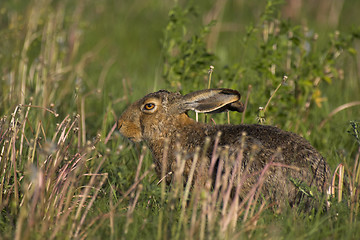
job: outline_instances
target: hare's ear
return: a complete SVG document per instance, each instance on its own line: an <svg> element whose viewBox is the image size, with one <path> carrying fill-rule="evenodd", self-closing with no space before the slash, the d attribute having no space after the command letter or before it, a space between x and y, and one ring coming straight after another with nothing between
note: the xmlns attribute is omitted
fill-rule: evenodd
<svg viewBox="0 0 360 240"><path fill-rule="evenodd" d="M182 100L182 107L186 110L193 110L197 112L206 113L216 113L228 111L234 111L243 112L244 110L243 104L240 101L241 96L239 92L235 90L229 89L208 89L206 90L202 90L190 93L184 96Z"/></svg>

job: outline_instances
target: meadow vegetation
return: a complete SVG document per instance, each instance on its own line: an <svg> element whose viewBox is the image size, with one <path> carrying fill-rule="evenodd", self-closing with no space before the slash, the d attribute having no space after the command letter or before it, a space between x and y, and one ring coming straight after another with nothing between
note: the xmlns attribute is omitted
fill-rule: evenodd
<svg viewBox="0 0 360 240"><path fill-rule="evenodd" d="M298 8L291 7L290 1L162 1L158 0L118 1L109 0L93 1L66 1L47 0L15 1L1 0L0 8L0 239L199 239L356 239L360 234L360 53L360 18L357 13L360 3L352 0L336 1L300 1L303 5ZM242 202L231 200L229 190L236 184L227 171L229 181L220 179L212 190L209 184L201 188L193 189L190 184L183 185L181 160L172 185L168 186L156 176L150 151L142 144L134 144L121 137L116 128L116 120L124 109L134 100L156 90L165 89L185 93L210 87L221 87L238 89L247 108L244 114L235 113L207 116L218 124L229 122L234 124L259 122L274 125L305 137L327 158L333 175L331 196L328 201L331 207L304 212L301 206L277 210L270 201L257 202L260 197L255 190ZM202 150L194 157L200 161Z"/></svg>

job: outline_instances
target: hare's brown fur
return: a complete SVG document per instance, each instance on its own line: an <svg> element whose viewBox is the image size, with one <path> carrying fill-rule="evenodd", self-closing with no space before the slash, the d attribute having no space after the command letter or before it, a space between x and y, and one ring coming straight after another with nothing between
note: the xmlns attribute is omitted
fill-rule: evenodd
<svg viewBox="0 0 360 240"><path fill-rule="evenodd" d="M164 90L150 94L132 104L122 115L118 122L118 127L123 135L136 142L145 140L153 154L157 173L161 176L162 159L164 155L165 138L169 140L168 164L166 171L174 171L176 160L176 144L180 144L182 150L186 150L188 156L184 173L186 177L189 173L193 155L197 146L203 147L206 137L210 138L210 147L206 153L207 157L200 165L206 168L196 168L195 176L201 183L201 178L207 170L209 166L215 139L218 132L222 133L219 142L220 147L229 146L229 155L236 156L241 148L243 148L242 171L247 170L247 174L261 171L269 162L275 162L290 166L291 167L271 167L267 174L262 190L263 194L278 202L287 199L291 204L298 201L299 192L296 186L291 182L290 178L296 179L323 192L325 191L330 177L330 170L324 158L304 139L296 134L284 131L272 126L258 125L214 125L199 123L188 117L186 111L191 110L196 110L199 104L205 103L211 106L201 106L201 109L209 108L208 112L217 112L231 109L228 104L238 105L240 94L234 90L220 89L213 92L202 91L198 94L193 92L190 97L168 92ZM256 178L248 178L240 195L244 196L256 181ZM145 110L144 106L149 103L157 105L151 111ZM222 94L219 98L219 103L216 103L217 94ZM207 94L210 101L206 102ZM231 98L230 102L225 101Z"/></svg>

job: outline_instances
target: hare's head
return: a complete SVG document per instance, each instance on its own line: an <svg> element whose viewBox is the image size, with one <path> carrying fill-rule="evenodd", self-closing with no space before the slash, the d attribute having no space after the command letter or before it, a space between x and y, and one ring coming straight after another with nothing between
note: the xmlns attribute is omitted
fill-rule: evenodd
<svg viewBox="0 0 360 240"><path fill-rule="evenodd" d="M243 106L240 101L240 93L234 90L228 89L208 89L187 94L183 96L178 93L174 93L163 90L153 93L148 94L143 98L135 102L123 113L118 121L118 127L121 134L133 141L137 142L148 139L161 138L166 137L171 131L175 131L187 124L193 123L193 120L188 117L186 113L190 110L205 113L214 113L228 111L228 110L242 112Z"/></svg>

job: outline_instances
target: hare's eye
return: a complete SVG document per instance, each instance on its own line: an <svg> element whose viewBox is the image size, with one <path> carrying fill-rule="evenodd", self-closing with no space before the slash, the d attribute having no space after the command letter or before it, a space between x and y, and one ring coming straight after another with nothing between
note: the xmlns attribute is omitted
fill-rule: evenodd
<svg viewBox="0 0 360 240"><path fill-rule="evenodd" d="M146 104L144 106L145 111L146 110L150 110L154 109L155 105L156 104L150 103Z"/></svg>

